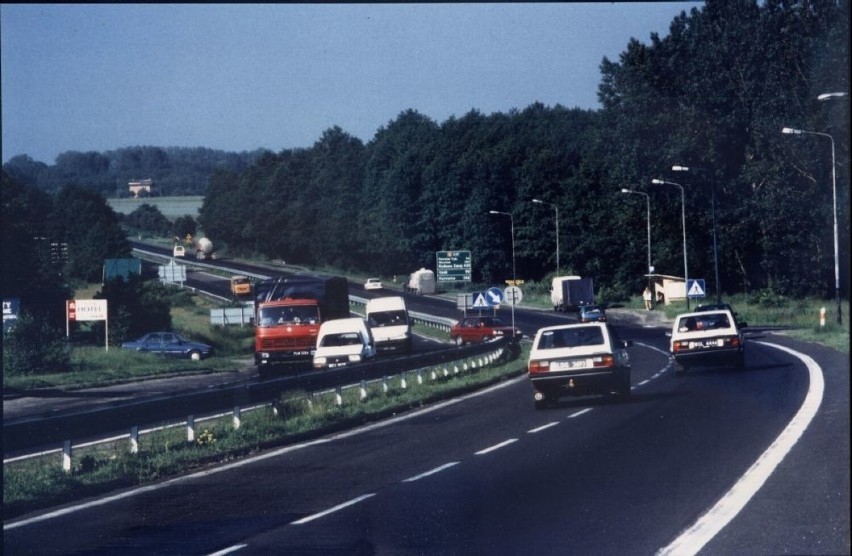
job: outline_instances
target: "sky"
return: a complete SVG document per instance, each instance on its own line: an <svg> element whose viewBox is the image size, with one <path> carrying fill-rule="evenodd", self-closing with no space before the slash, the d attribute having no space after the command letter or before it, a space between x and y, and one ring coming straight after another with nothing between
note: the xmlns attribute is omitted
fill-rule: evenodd
<svg viewBox="0 0 852 556"><path fill-rule="evenodd" d="M611 3L319 4L88 4L0 4L0 101L2 105L2 162L22 153L50 165L65 151L107 151L129 146L202 147L237 152L264 148L273 151L311 146L333 125L365 142L405 110L413 109L439 123L477 109L483 115L525 108L534 103L598 110L597 90L604 56L616 62L632 37L647 44L653 32L666 36L674 16L702 5L696 2Z"/></svg>

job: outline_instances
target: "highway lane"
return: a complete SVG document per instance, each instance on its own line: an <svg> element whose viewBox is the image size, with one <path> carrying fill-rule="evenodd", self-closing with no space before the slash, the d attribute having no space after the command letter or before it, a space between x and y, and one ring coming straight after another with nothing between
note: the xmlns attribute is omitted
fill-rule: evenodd
<svg viewBox="0 0 852 556"><path fill-rule="evenodd" d="M669 368L661 332L636 329L627 337L640 343L632 349L634 396L624 404L596 398L566 399L552 410L534 411L526 378L421 412L300 447L269 452L261 458L171 482L163 486L42 520L5 525L5 549L14 554L36 546L39 553L204 554L239 546L239 553L374 553L515 554L520 552L653 553L670 542L721 497L778 436L801 405L808 388L808 372L797 358L757 342L749 346L745 373L705 369L677 379ZM814 424L757 497L707 548L708 553L849 553L848 408L848 364L829 350L818 355L826 366L826 400Z"/></svg>

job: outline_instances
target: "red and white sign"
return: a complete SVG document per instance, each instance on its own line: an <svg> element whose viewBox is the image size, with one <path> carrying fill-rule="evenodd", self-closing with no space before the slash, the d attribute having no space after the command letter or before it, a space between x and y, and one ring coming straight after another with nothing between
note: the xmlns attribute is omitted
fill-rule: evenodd
<svg viewBox="0 0 852 556"><path fill-rule="evenodd" d="M103 321L107 320L107 300L70 300L66 301L67 317L69 321Z"/></svg>

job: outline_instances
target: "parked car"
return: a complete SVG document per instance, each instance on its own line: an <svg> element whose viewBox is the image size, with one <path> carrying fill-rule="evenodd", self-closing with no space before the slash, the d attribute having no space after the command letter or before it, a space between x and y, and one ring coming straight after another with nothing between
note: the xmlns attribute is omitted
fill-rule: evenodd
<svg viewBox="0 0 852 556"><path fill-rule="evenodd" d="M600 322L545 327L539 330L534 339L528 362L528 373L534 392L535 407L539 409L557 402L560 397L593 394L615 394L623 398L629 397L631 390L631 368L627 349L633 342L622 340L611 325Z"/></svg>
<svg viewBox="0 0 852 556"><path fill-rule="evenodd" d="M313 367L319 369L340 367L374 358L376 354L376 346L371 332L363 318L359 317L352 317L325 321L320 327L317 339L316 348L313 358Z"/></svg>
<svg viewBox="0 0 852 556"><path fill-rule="evenodd" d="M496 338L507 337L515 344L519 343L523 336L522 331L503 322L500 318L492 316L469 316L463 318L450 328L450 339L459 346L472 343L479 343Z"/></svg>
<svg viewBox="0 0 852 556"><path fill-rule="evenodd" d="M368 278L364 285L364 290L379 290L383 288L382 281L378 278Z"/></svg>
<svg viewBox="0 0 852 556"><path fill-rule="evenodd" d="M591 305L589 306L583 306L579 308L579 322L583 323L590 322L601 322L606 321L605 311L603 307L596 305Z"/></svg>
<svg viewBox="0 0 852 556"><path fill-rule="evenodd" d="M675 318L671 332L667 334L670 338L670 352L674 359L676 374L684 374L691 366L723 365L742 370L745 366L745 343L741 328L748 325L744 323L737 323L734 314L727 308L717 310L698 311L679 315Z"/></svg>
<svg viewBox="0 0 852 556"><path fill-rule="evenodd" d="M193 360L199 360L208 357L212 354L212 347L203 343L191 341L174 332L150 332L135 340L122 343L122 349L130 349L141 352L146 352L173 358L185 358Z"/></svg>

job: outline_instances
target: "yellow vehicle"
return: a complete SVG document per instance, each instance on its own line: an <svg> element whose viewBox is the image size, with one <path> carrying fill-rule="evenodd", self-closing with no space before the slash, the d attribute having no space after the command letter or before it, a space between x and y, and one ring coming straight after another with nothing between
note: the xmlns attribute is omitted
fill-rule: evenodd
<svg viewBox="0 0 852 556"><path fill-rule="evenodd" d="M252 287L248 277L241 275L235 275L230 278L230 285L231 291L234 296L247 296L252 294Z"/></svg>

